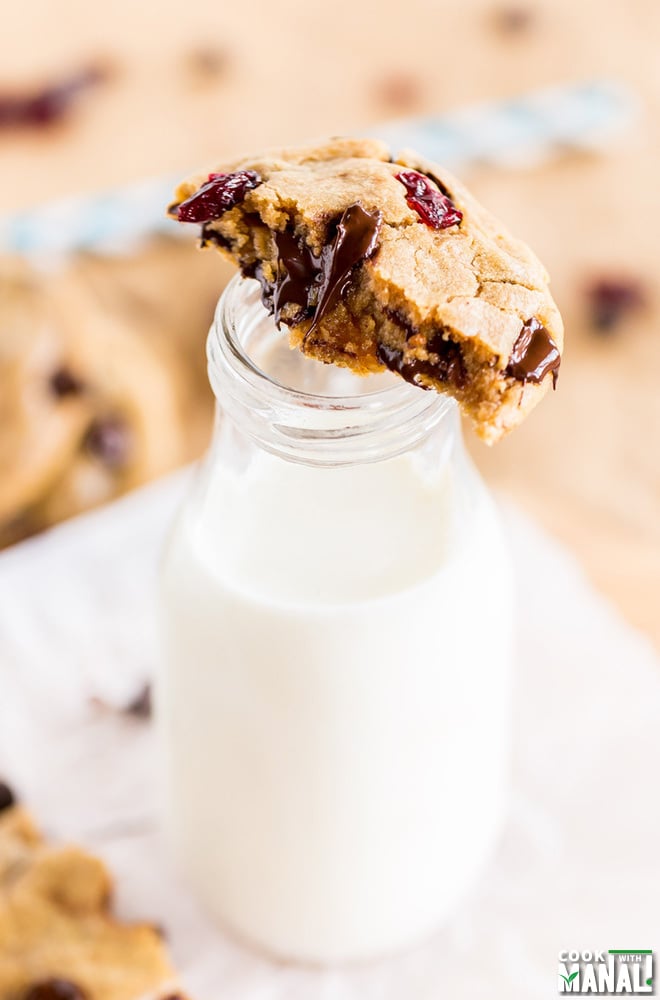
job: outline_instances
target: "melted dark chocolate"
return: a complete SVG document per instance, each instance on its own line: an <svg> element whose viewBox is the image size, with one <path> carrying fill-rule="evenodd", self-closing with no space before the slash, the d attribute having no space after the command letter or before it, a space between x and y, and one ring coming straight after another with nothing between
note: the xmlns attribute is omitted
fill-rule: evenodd
<svg viewBox="0 0 660 1000"><path fill-rule="evenodd" d="M385 316L393 323L402 329L405 333L405 337L406 341L419 332L412 324L404 313L397 309L386 307L384 311Z"/></svg>
<svg viewBox="0 0 660 1000"><path fill-rule="evenodd" d="M279 326L283 308L287 305L293 304L299 307L301 317L310 312L312 308L310 301L321 271L321 258L315 255L302 238L296 237L289 229L275 234L278 253L278 279L273 292L273 309L276 322Z"/></svg>
<svg viewBox="0 0 660 1000"><path fill-rule="evenodd" d="M337 232L332 244L323 250L321 261L321 277L314 319L307 336L311 334L326 313L336 306L337 302L344 296L349 286L355 266L373 255L377 247L382 220L381 211L368 212L357 203L348 207L343 214L337 228Z"/></svg>
<svg viewBox="0 0 660 1000"><path fill-rule="evenodd" d="M561 358L559 350L549 332L536 318L533 317L526 321L515 343L505 373L522 382L540 383L548 373L552 373L553 389L556 387Z"/></svg>
<svg viewBox="0 0 660 1000"><path fill-rule="evenodd" d="M347 292L356 266L373 255L376 249L382 220L381 211L368 212L356 203L345 210L338 222L333 240L317 255L307 246L303 238L297 236L289 229L275 234L278 256L278 277L274 283L266 279L260 262L243 267L243 274L259 281L262 289L262 301L279 325L284 307L293 305L298 307L295 317L288 316L291 323L312 315L313 322L306 336L311 334L325 315Z"/></svg>
<svg viewBox="0 0 660 1000"><path fill-rule="evenodd" d="M200 249L212 244L218 247L229 250L232 247L230 241L217 231L211 228L211 223L205 223L201 225L200 238Z"/></svg>
<svg viewBox="0 0 660 1000"><path fill-rule="evenodd" d="M427 347L430 357L426 360L405 357L404 352L381 343L377 349L378 358L387 368L398 373L406 380L417 386L425 389L430 387L419 381L420 375L453 385L457 388L464 388L467 376L464 360L459 346L454 342L443 338L439 331L429 340Z"/></svg>

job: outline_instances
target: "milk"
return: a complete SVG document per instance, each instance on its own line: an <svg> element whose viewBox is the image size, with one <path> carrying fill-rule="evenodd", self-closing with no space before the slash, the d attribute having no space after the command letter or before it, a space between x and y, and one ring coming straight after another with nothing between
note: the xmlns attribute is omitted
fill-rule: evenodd
<svg viewBox="0 0 660 1000"><path fill-rule="evenodd" d="M212 459L175 529L166 558L162 585L163 663L156 701L165 760L168 835L182 868L211 913L238 935L278 956L313 962L343 961L389 953L423 937L449 916L485 866L503 819L507 785L511 646L511 586L508 559L491 500L461 453L431 464L416 452L340 468L300 465L255 446L243 451L226 440L224 460Z"/></svg>

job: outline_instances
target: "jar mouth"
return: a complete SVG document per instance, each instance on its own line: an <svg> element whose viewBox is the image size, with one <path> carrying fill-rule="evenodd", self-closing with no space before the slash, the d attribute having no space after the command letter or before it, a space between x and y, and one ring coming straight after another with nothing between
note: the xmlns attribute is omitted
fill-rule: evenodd
<svg viewBox="0 0 660 1000"><path fill-rule="evenodd" d="M284 456L313 464L340 464L343 450L348 461L353 461L358 439L381 437L398 438L397 454L411 447L411 437L418 441L442 420L458 413L455 401L449 397L414 386L389 373L364 378L337 366L322 364L289 348L286 329L278 330L262 303L258 282L238 275L232 279L219 299L207 344L209 379L221 409L229 411L244 410L239 423L267 449L281 453L282 436L287 446L296 439L311 446L300 448L301 455L290 453ZM316 380L318 388L298 387L275 371L268 371L254 353L264 349L264 342L275 348L282 359L291 360L306 381ZM342 385L342 391L328 391L328 381ZM389 439L383 447L390 452L395 441ZM385 380L392 383L375 386L375 382ZM376 443L373 439L368 445L374 451Z"/></svg>

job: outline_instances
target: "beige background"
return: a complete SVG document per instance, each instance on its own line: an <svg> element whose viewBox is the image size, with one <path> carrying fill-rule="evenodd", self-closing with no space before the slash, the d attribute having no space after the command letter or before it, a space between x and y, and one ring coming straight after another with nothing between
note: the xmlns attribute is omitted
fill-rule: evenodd
<svg viewBox="0 0 660 1000"><path fill-rule="evenodd" d="M558 389L517 433L491 452L476 443L473 451L487 474L575 549L594 580L660 644L660 468L657 440L660 429L660 339L656 277L660 222L660 60L660 4L655 0L560 0L500 5L479 0L380 2L299 0L238 2L199 0L194 5L116 0L103 6L77 0L27 0L4 10L0 49L0 86L29 87L101 59L112 72L107 82L85 95L69 123L44 132L0 132L0 212L56 196L98 189L136 178L177 171L242 150L321 134L348 132L400 114L437 112L477 99L509 95L548 84L608 76L630 83L644 101L644 119L634 135L605 156L570 154L549 166L518 172L482 168L466 177L480 197L536 249L549 268L567 325L568 345ZM585 319L584 282L601 273L630 274L646 281L649 306L607 338L593 333ZM508 10L524 14L519 30L505 30ZM200 68L200 61L221 63L216 73Z"/></svg>

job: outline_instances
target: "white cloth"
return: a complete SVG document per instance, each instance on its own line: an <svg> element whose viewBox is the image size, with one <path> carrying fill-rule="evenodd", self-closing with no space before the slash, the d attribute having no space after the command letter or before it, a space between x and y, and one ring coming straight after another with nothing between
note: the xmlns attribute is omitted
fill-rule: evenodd
<svg viewBox="0 0 660 1000"><path fill-rule="evenodd" d="M153 600L158 554L188 473L160 482L101 511L75 520L0 556L0 773L16 786L50 836L75 839L105 857L117 879L117 907L122 917L151 919L163 925L188 991L199 1000L472 1000L538 1000L556 994L559 949L653 948L660 930L660 810L656 785L660 761L660 664L648 641L624 623L603 598L595 594L571 556L516 510L504 505L519 583L519 658L517 678L514 793L507 828L492 863L475 892L433 938L405 956L355 968L318 971L277 965L249 953L213 926L168 866L155 819L150 726L97 703L125 704L153 672L157 654Z"/></svg>

